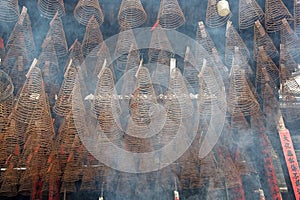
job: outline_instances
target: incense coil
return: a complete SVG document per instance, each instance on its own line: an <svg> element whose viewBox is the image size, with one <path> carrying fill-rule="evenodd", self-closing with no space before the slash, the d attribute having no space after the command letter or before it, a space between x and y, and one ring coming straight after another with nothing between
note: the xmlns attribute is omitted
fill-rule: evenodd
<svg viewBox="0 0 300 200"><path fill-rule="evenodd" d="M254 108L255 109L259 109L259 105L255 97L250 88L244 71L238 68L238 66L233 65L232 67L230 85L228 97L228 103L229 111L232 115L239 114L235 111L240 111L246 116L250 115Z"/></svg>
<svg viewBox="0 0 300 200"><path fill-rule="evenodd" d="M103 41L103 37L101 32L100 29L99 25L95 16L92 16L89 21L86 27L86 31L83 39L82 46L82 51L84 56L88 56L86 55L92 56L96 56L96 55L98 51L97 51L100 45Z"/></svg>
<svg viewBox="0 0 300 200"><path fill-rule="evenodd" d="M23 49L24 48L25 49L22 56L27 60L27 63L25 62L24 64L27 70L27 65L25 64L30 64L28 62L31 62L35 55L36 48L35 45L32 32L31 23L29 16L27 12L27 8L23 7L20 15L17 22L14 27L10 34L6 44L6 51L9 52L10 48L17 48L13 46L19 46ZM14 53L15 50L14 50L10 53ZM24 45L26 47L23 47L23 43Z"/></svg>
<svg viewBox="0 0 300 200"><path fill-rule="evenodd" d="M58 17L63 17L61 16L65 15L64 1L62 0L38 0L38 7L39 11L43 17L50 19L53 18L58 12Z"/></svg>
<svg viewBox="0 0 300 200"><path fill-rule="evenodd" d="M203 21L199 21L198 24L196 34L196 41L210 54L212 54L212 49L216 49L214 42L205 27Z"/></svg>
<svg viewBox="0 0 300 200"><path fill-rule="evenodd" d="M300 25L299 27L300 23L300 2L296 0L294 0L294 29L297 35L299 36L300 34Z"/></svg>
<svg viewBox="0 0 300 200"><path fill-rule="evenodd" d="M182 161L181 167L180 178L181 188L184 189L197 189L201 188L200 181L200 174L199 159L194 155L190 153L186 153L181 157Z"/></svg>
<svg viewBox="0 0 300 200"><path fill-rule="evenodd" d="M4 128L8 125L9 119L9 117L12 111L13 105L13 95L10 95L6 100L2 101L0 101L0 131L2 132Z"/></svg>
<svg viewBox="0 0 300 200"><path fill-rule="evenodd" d="M118 21L120 26L124 28L135 28L140 26L145 23L147 19L147 15L144 9L140 0L122 0L118 15Z"/></svg>
<svg viewBox="0 0 300 200"><path fill-rule="evenodd" d="M138 48L137 43L135 39L134 33L133 33L132 29L126 29L128 30L121 29L121 31L119 35L118 34L118 38L114 54L115 58L117 58L117 69L124 72L125 68L123 65L126 65L128 55L130 52L131 51L138 51Z"/></svg>
<svg viewBox="0 0 300 200"><path fill-rule="evenodd" d="M238 48L241 53L240 52L241 57L241 61L239 62L246 63L247 63L250 57L250 54L248 49L244 42L232 24L232 22L230 21L228 21L226 29L226 35L225 54L225 63L226 65L231 66L235 51L235 47L239 47Z"/></svg>
<svg viewBox="0 0 300 200"><path fill-rule="evenodd" d="M1 178L1 182L2 182L0 190L0 194L1 196L12 197L17 195L18 191L19 176L19 172L15 169L14 170L15 164L15 162L10 162L10 163L8 167L2 175Z"/></svg>
<svg viewBox="0 0 300 200"><path fill-rule="evenodd" d="M236 109L233 111L235 114L231 116L231 126L234 128L238 128L240 130L248 130L250 128L249 125L249 124L246 119L244 115L239 109Z"/></svg>
<svg viewBox="0 0 300 200"><path fill-rule="evenodd" d="M78 73L78 69L74 65L72 61L70 61L72 62L67 64L69 65L67 68L65 73L63 82L59 91L57 98L53 107L53 111L58 115L63 116L67 116L71 110L72 109L72 105L71 103L73 90Z"/></svg>
<svg viewBox="0 0 300 200"><path fill-rule="evenodd" d="M0 95L1 93L0 98L0 102L6 101L12 94L13 96L14 86L10 77L8 74L1 70L0 71Z"/></svg>
<svg viewBox="0 0 300 200"><path fill-rule="evenodd" d="M48 31L46 38L50 36L53 43L57 57L62 58L64 58L68 53L68 48L66 40L65 33L63 28L63 24L61 18L56 14L53 18L50 23L50 28Z"/></svg>
<svg viewBox="0 0 300 200"><path fill-rule="evenodd" d="M104 15L102 11L99 3L98 0L79 0L74 10L74 16L77 21L81 24L85 26L87 26L92 16L94 16L99 24L100 27L104 21Z"/></svg>
<svg viewBox="0 0 300 200"><path fill-rule="evenodd" d="M294 58L290 55L288 51L286 50L285 45L281 44L280 45L280 66L283 65L285 66L287 71L286 72L286 78L290 78L288 77L292 76L292 73L297 71L298 67L298 65Z"/></svg>
<svg viewBox="0 0 300 200"><path fill-rule="evenodd" d="M129 134L125 134L123 140L124 146L126 150L131 152L134 153L140 153L151 152L152 150L150 140L142 138L136 137L132 137L134 136L128 135L130 134L130 130L125 131ZM138 167L142 163L138 163L138 166L135 166ZM130 124L129 127L130 129Z"/></svg>
<svg viewBox="0 0 300 200"><path fill-rule="evenodd" d="M100 178L96 176L97 174L97 170L96 168L91 166L86 166L88 167L84 167L82 174L83 175L82 179L82 183L80 187L80 191L95 191L97 188L96 181Z"/></svg>
<svg viewBox="0 0 300 200"><path fill-rule="evenodd" d="M190 50L191 49L187 48L184 60L184 65L183 76L186 81L187 81L188 91L194 94L199 90L199 81L198 74L199 72L196 65L196 61L194 56Z"/></svg>
<svg viewBox="0 0 300 200"><path fill-rule="evenodd" d="M225 24L230 18L232 14L231 13L225 16L221 16L218 14L217 5L217 3L221 0L208 0L208 2L206 12L206 20L205 20L208 27L214 28L219 27Z"/></svg>
<svg viewBox="0 0 300 200"><path fill-rule="evenodd" d="M267 32L274 32L279 31L282 27L283 24L282 19L286 18L288 20L293 20L293 18L291 14L287 8L282 1L283 0L266 0L265 5L265 28Z"/></svg>
<svg viewBox="0 0 300 200"><path fill-rule="evenodd" d="M26 76L24 76L25 72L23 60L23 56L18 56L17 60L11 69L10 74L11 77L14 77L13 81L14 89L14 94L17 94L22 87L26 79Z"/></svg>
<svg viewBox="0 0 300 200"><path fill-rule="evenodd" d="M300 39L299 39L297 34L292 29L286 19L284 18L282 21L282 27L280 31L280 34L281 42L284 46L285 50L294 58L297 58L299 55L299 49L300 51L299 45Z"/></svg>
<svg viewBox="0 0 300 200"><path fill-rule="evenodd" d="M199 90L198 95L199 93L198 100L198 104L199 112L203 115L213 115L213 113L217 111L215 109L224 111L225 106L225 102L222 102L220 96L221 98L222 93L220 91L220 87L218 81L220 81L215 75L212 67L206 66L206 63L202 68L199 75Z"/></svg>
<svg viewBox="0 0 300 200"><path fill-rule="evenodd" d="M173 52L174 52L166 34L164 30L164 29L159 26L152 32L151 39L149 46L148 54L149 62L152 63L158 62L159 59L164 58L168 58L168 61L170 56ZM160 52L163 51L163 53Z"/></svg>
<svg viewBox="0 0 300 200"><path fill-rule="evenodd" d="M160 4L160 7L158 15L159 24L164 28L173 29L175 29L181 26L186 22L184 14L181 9L179 5L177 0L162 0Z"/></svg>
<svg viewBox="0 0 300 200"><path fill-rule="evenodd" d="M16 121L28 124L33 120L37 120L41 118L42 112L41 112L44 106L43 101L44 103L45 97L46 99L41 70L37 67L33 67L33 68L28 75L28 77L25 82L20 92L20 94L15 106L15 110L14 115Z"/></svg>
<svg viewBox="0 0 300 200"><path fill-rule="evenodd" d="M259 47L259 51L257 61L257 69L258 69L256 73L256 82L261 82L259 81L263 79L262 78L261 76L263 75L261 71L262 68L265 68L269 75L272 81L276 83L276 82L279 78L279 72L278 68L271 58L268 56L264 48L265 47Z"/></svg>
<svg viewBox="0 0 300 200"><path fill-rule="evenodd" d="M264 18L264 13L263 11L256 1L257 0L239 0L239 15L238 19L239 23L239 28L242 29L246 29L252 27L254 24L254 22L258 21L262 22Z"/></svg>
<svg viewBox="0 0 300 200"><path fill-rule="evenodd" d="M255 60L257 60L257 58L259 55L259 47L262 46L264 47L266 52L270 58L274 58L278 55L278 51L275 46L272 40L265 30L260 22L261 21L256 21L254 27L254 45L253 52Z"/></svg>
<svg viewBox="0 0 300 200"><path fill-rule="evenodd" d="M0 21L5 22L13 22L17 21L17 20L19 16L19 9L18 0L1 0L0 3L1 9L2 7L0 14Z"/></svg>
<svg viewBox="0 0 300 200"><path fill-rule="evenodd" d="M95 75L99 75L103 66L105 59L106 61L106 63L112 63L110 52L110 51L105 42L104 40L101 44L101 48L100 46L98 53L97 51L97 58L96 63L95 65L93 74ZM114 74L113 70L113 66L112 68L110 64L110 71L111 69L113 74Z"/></svg>

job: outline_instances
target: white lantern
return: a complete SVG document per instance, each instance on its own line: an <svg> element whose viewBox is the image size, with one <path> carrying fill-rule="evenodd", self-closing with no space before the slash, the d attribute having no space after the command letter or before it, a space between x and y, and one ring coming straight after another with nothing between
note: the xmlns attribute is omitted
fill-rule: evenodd
<svg viewBox="0 0 300 200"><path fill-rule="evenodd" d="M217 5L217 10L219 15L223 17L228 15L228 13L229 15L231 11L230 10L229 4L227 0L222 0L218 2Z"/></svg>

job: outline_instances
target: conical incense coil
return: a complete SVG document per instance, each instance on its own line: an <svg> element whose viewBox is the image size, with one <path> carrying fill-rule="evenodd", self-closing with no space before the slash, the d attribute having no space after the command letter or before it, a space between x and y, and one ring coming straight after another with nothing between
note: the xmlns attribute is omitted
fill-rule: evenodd
<svg viewBox="0 0 300 200"><path fill-rule="evenodd" d="M97 54L97 58L96 63L95 65L93 74L96 75L98 75L100 72L102 68L105 61L106 59L106 63L112 63L111 58L110 51L105 42L104 40L101 44L101 46L98 51ZM111 67L112 72L113 74L113 68Z"/></svg>
<svg viewBox="0 0 300 200"><path fill-rule="evenodd" d="M75 83L77 76L78 72L78 68L74 65L73 60L71 59L66 70L64 77L64 79L58 94L57 97L57 99L53 108L53 111L57 114L61 116L67 116L71 110L72 108L72 94Z"/></svg>
<svg viewBox="0 0 300 200"><path fill-rule="evenodd" d="M280 65L283 65L287 67L286 69L287 74L287 78L293 75L291 74L295 72L296 72L298 68L298 65L296 61L295 60L286 49L284 44L280 44Z"/></svg>
<svg viewBox="0 0 300 200"><path fill-rule="evenodd" d="M25 45L26 51L24 51L24 55L23 56L24 58L28 58L28 62L31 62L35 55L36 51L35 43L33 37L31 23L29 16L27 12L27 8L23 7L20 15L17 22L14 27L10 35L6 44L6 48L7 52L8 52L11 46L20 45L22 43L26 44ZM26 70L29 66L25 66Z"/></svg>
<svg viewBox="0 0 300 200"><path fill-rule="evenodd" d="M155 93L149 73L148 69L144 67L140 66L136 74L136 84L132 95L129 101L129 110L130 118L128 122L128 127L127 129L133 137L134 136L144 138L151 136L159 131L158 129L163 125L163 116L160 120L158 118L162 111L160 106L157 102Z"/></svg>
<svg viewBox="0 0 300 200"><path fill-rule="evenodd" d="M45 105L44 106L44 101L46 97L44 86L44 82L43 82L41 70L33 63L32 67L28 74L27 78L20 92L20 94L15 106L15 110L14 115L16 121L28 124L32 121L30 120L36 120L41 118L42 112L41 112Z"/></svg>
<svg viewBox="0 0 300 200"><path fill-rule="evenodd" d="M57 159L57 155L51 153L49 156L47 163L47 164L45 167L45 172L44 176L43 189L42 189L44 193L48 192L49 196L50 199L50 197L54 198L57 194L59 192L60 184L58 186L58 181L60 180L62 175L61 167L58 157Z"/></svg>
<svg viewBox="0 0 300 200"><path fill-rule="evenodd" d="M99 49L101 42L102 44L103 38L102 33L101 33L99 25L95 16L92 16L89 21L86 27L86 30L82 44L82 47L83 55L86 56L89 54L96 55L98 51L96 50L98 49ZM90 56L92 55L88 55ZM97 49L96 48L97 46Z"/></svg>
<svg viewBox="0 0 300 200"><path fill-rule="evenodd" d="M278 55L278 51L275 46L272 40L268 34L265 30L260 22L261 21L256 21L254 27L254 46L253 51L255 60L257 60L258 55L259 51L259 47L262 46L264 47L266 52L269 56L270 58L274 58Z"/></svg>
<svg viewBox="0 0 300 200"><path fill-rule="evenodd" d="M137 43L133 32L132 29L123 30L125 29L123 29L118 36L118 38L115 50L115 56L120 64L126 64L127 60L127 57L131 50L132 51L137 51L138 49ZM125 69L125 66L123 69L122 65L121 65L116 68L122 71L126 70Z"/></svg>
<svg viewBox="0 0 300 200"><path fill-rule="evenodd" d="M236 109L234 111L235 114L231 116L231 126L234 128L238 128L240 130L248 130L249 128L249 124L246 119L244 115L240 110Z"/></svg>
<svg viewBox="0 0 300 200"><path fill-rule="evenodd" d="M58 13L58 17L63 17L61 16L65 15L64 1L62 0L38 0L38 8L42 16L46 18L51 19Z"/></svg>
<svg viewBox="0 0 300 200"><path fill-rule="evenodd" d="M286 18L288 20L293 20L293 18L291 14L285 5L282 1L283 0L266 0L265 3L265 28L267 32L274 32L279 31L282 27L282 23L283 25L282 19Z"/></svg>
<svg viewBox="0 0 300 200"><path fill-rule="evenodd" d="M284 18L282 21L282 27L280 32L281 42L284 46L287 52L294 58L298 57L300 48L299 45L300 39L299 39L297 34L293 31L286 19Z"/></svg>
<svg viewBox="0 0 300 200"><path fill-rule="evenodd" d="M196 189L201 187L200 184L200 165L198 157L190 153L186 153L180 158L182 159L181 162L182 162L181 167L180 178L181 188L184 189Z"/></svg>
<svg viewBox="0 0 300 200"><path fill-rule="evenodd" d="M50 36L53 43L56 53L56 55L60 58L64 58L68 53L68 48L62 22L61 18L57 15L59 14L57 12L56 14L53 18L50 23L50 28L47 34L46 38Z"/></svg>
<svg viewBox="0 0 300 200"><path fill-rule="evenodd" d="M184 65L183 76L185 80L186 80L189 87L188 86L188 90L194 94L196 94L199 89L199 81L198 74L199 72L196 65L196 61L193 54L190 49L191 48L187 47L184 60Z"/></svg>
<svg viewBox="0 0 300 200"><path fill-rule="evenodd" d="M300 35L300 1L296 0L294 0L294 29L298 36Z"/></svg>
<svg viewBox="0 0 300 200"><path fill-rule="evenodd" d="M269 73L265 67L261 68L257 68L256 76L256 80L257 88L260 88L262 91L266 83L268 83L272 89L275 95L276 94L278 93L278 87L274 81L272 79L269 74Z"/></svg>
<svg viewBox="0 0 300 200"><path fill-rule="evenodd" d="M196 35L196 40L199 44L203 46L206 51L210 54L212 54L212 49L215 48L216 48L214 42L205 27L203 21L202 21L198 22L198 23Z"/></svg>
<svg viewBox="0 0 300 200"><path fill-rule="evenodd" d="M262 92L263 98L263 111L266 117L266 121L267 126L271 126L277 123L281 114L280 110L279 103L276 97L268 83L266 83Z"/></svg>
<svg viewBox="0 0 300 200"><path fill-rule="evenodd" d="M13 22L17 21L17 20L19 16L19 9L18 0L1 0L0 3L1 8L2 8L0 12L0 21L5 22Z"/></svg>
<svg viewBox="0 0 300 200"><path fill-rule="evenodd" d="M257 0L239 0L239 28L242 29L246 29L252 27L256 21L262 22L264 18L264 13L263 11L256 1Z"/></svg>
<svg viewBox="0 0 300 200"><path fill-rule="evenodd" d="M140 26L146 22L147 16L147 15L144 9L140 0L122 0L118 15L118 21L120 26L126 28L135 28Z"/></svg>
<svg viewBox="0 0 300 200"><path fill-rule="evenodd" d="M104 15L99 4L98 0L79 0L74 10L74 16L77 21L81 24L85 26L87 26L90 19L93 15L95 17L99 24L100 27L103 22L104 22Z"/></svg>
<svg viewBox="0 0 300 200"><path fill-rule="evenodd" d="M71 160L73 161L68 162L63 173L62 180L61 192L67 191L65 192L76 192L77 190L75 184L75 182L79 181L82 167L82 163L75 160Z"/></svg>
<svg viewBox="0 0 300 200"><path fill-rule="evenodd" d="M97 187L96 183L99 178L100 177L94 176L97 175L97 168L92 166L89 166L89 165L85 167L83 169L82 175L83 175L82 179L82 183L80 187L80 191L94 191L98 188Z"/></svg>
<svg viewBox="0 0 300 200"><path fill-rule="evenodd" d="M158 26L152 33L151 40L149 46L148 55L149 61L150 63L154 63L158 61L158 57L160 53L160 51L164 51L169 55L173 53L174 52L167 36L163 28L160 27L162 26Z"/></svg>
<svg viewBox="0 0 300 200"><path fill-rule="evenodd" d="M0 70L0 104L3 101L7 100L13 93L14 89L14 87L11 79L10 76L6 73L4 71Z"/></svg>
<svg viewBox="0 0 300 200"><path fill-rule="evenodd" d="M241 62L247 63L250 57L250 54L248 49L244 42L232 24L232 22L230 21L228 21L226 29L226 35L225 54L225 64L229 66L231 66L232 62L232 59L234 55L235 49L235 47L238 47L240 52L241 52L242 57L240 58L242 59Z"/></svg>
<svg viewBox="0 0 300 200"><path fill-rule="evenodd" d="M173 29L175 29L181 26L186 22L184 14L181 9L179 5L177 0L162 0L160 4L160 7L158 15L159 24L164 28Z"/></svg>
<svg viewBox="0 0 300 200"><path fill-rule="evenodd" d="M234 52L232 60L232 64L230 65L235 65L239 66L240 69L244 70L247 76L249 76L253 75L254 72L253 71L251 67L247 61L245 59L244 55L242 53L244 52L242 51L237 47L234 47Z"/></svg>
<svg viewBox="0 0 300 200"><path fill-rule="evenodd" d="M219 0L208 0L208 2L206 12L206 22L207 26L212 27L210 28L215 28L224 25L228 21L231 16L231 13L225 16L220 16L217 9L217 3L221 1Z"/></svg>
<svg viewBox="0 0 300 200"><path fill-rule="evenodd" d="M200 73L199 74L199 91L198 102L199 112L203 115L213 115L213 112L217 111L213 109L220 109L224 111L224 102L221 101L221 95L219 85L215 76L212 68L206 65L206 63L205 63L202 68Z"/></svg>
<svg viewBox="0 0 300 200"><path fill-rule="evenodd" d="M8 125L9 119L9 115L11 114L13 106L13 94L11 95L4 100L2 101L0 101L0 131L2 132L4 128Z"/></svg>
<svg viewBox="0 0 300 200"><path fill-rule="evenodd" d="M249 86L247 81L247 77L245 76L245 72L242 70L237 66L233 65L231 71L231 76L229 92L228 97L228 104L230 113L233 115L236 113L236 110L240 111L246 116L252 114L250 113L252 109L259 109L259 107L258 103Z"/></svg>
<svg viewBox="0 0 300 200"><path fill-rule="evenodd" d="M259 47L259 51L258 55L257 62L256 82L259 82L261 79L262 72L261 71L262 68L265 68L273 82L277 83L276 82L279 78L279 72L278 68L271 58L268 56L264 48L265 47Z"/></svg>

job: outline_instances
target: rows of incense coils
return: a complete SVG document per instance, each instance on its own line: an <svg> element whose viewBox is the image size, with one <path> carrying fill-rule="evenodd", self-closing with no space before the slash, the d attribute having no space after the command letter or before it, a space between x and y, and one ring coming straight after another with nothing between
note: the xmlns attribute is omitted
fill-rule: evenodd
<svg viewBox="0 0 300 200"><path fill-rule="evenodd" d="M11 78L1 79L0 118L1 139L0 144L0 164L2 169L0 193L4 196L29 195L34 199L46 192L53 197L62 192L91 191L100 191L103 187L106 192L114 192L127 195L128 191L145 191L207 188L207 196L216 198L225 194L228 188L231 198L244 198L254 191L263 189L266 194L274 194L274 187L261 185L256 170L257 164L249 150L254 147L265 148L253 137L265 134L265 130L274 128L280 114L279 102L276 97L279 90L283 101L287 104L296 105L300 88L295 75L298 70L297 60L299 49L299 42L296 22L294 32L289 23L293 18L281 0L266 0L266 8L265 15L255 0L239 0L239 29L254 27L254 58L256 62L256 71L248 62L251 58L251 53L231 21L232 12L220 16L218 9L218 0L208 0L206 19L197 24L196 40L201 49L186 48L183 66L175 66L174 71L170 73L170 66L175 52L164 29L175 29L183 25L186 20L177 0L162 0L156 23L152 28L151 46L157 47L148 51L149 62L157 64L153 70L148 69L141 58L138 48L139 44L132 29L140 26L146 22L147 15L140 0L123 0L118 15L120 29L128 35L118 37L115 50L104 42L100 27L105 18L98 1L79 0L74 11L74 18L87 28L81 45L77 39L68 50L62 21L65 14L63 1L38 0L38 7L43 17L52 19L38 58L34 59L35 48L30 18L24 6L19 14L17 0L10 0L5 6L15 11L15 19L6 19L17 21L6 44L6 54L2 62L3 78L8 74ZM119 172L105 165L93 155L81 141L79 134L88 134L86 127L95 120L96 130L100 130L115 144L133 153L143 153L156 150L169 143L176 135L179 125L192 117L193 113L201 115L195 124L199 124L194 141L186 152L175 162L159 171L138 175ZM216 125L209 129L211 117L220 111L225 112L227 117L219 141L211 147L212 151L204 157L199 158L199 149L205 147L205 135L213 134L220 128ZM206 27L215 28L226 25L224 61ZM268 34L275 31L280 31L281 40L279 52ZM129 76L124 78L128 84L123 84L116 90L116 71L121 71ZM293 121L300 119L297 110L283 112L284 118ZM248 176L256 180L257 184L250 189L244 188L242 179ZM142 138L150 131L156 131L151 125L157 127L163 127L158 132L158 137ZM250 134L250 147L239 143L245 132ZM280 54L280 68L271 60ZM121 122L122 115L129 114L130 118L125 123ZM137 169L145 167L143 161L134 163ZM113 63L111 53L121 56ZM84 116L92 112L93 120L89 121ZM297 10L299 1L295 1L295 19L298 15ZM165 89L160 84L157 88L154 83L165 82ZM92 79L96 81L91 89L89 84ZM165 108L165 112L158 112L156 108ZM222 102L223 92L226 93L226 100ZM270 141L266 140L268 148L272 148ZM81 181L80 189L75 186ZM121 159L114 155L116 162ZM106 141L98 137L96 141ZM159 103L161 107L152 107ZM268 170L270 166L265 166L264 170ZM250 78L255 78L254 84Z"/></svg>

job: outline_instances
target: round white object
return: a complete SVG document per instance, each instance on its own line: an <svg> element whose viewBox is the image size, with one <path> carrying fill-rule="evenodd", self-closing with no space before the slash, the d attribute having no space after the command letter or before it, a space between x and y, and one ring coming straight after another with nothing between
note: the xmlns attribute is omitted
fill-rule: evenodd
<svg viewBox="0 0 300 200"><path fill-rule="evenodd" d="M230 9L228 1L224 0L222 0L218 2L217 5L217 10L219 15L223 17L226 16L231 12Z"/></svg>

